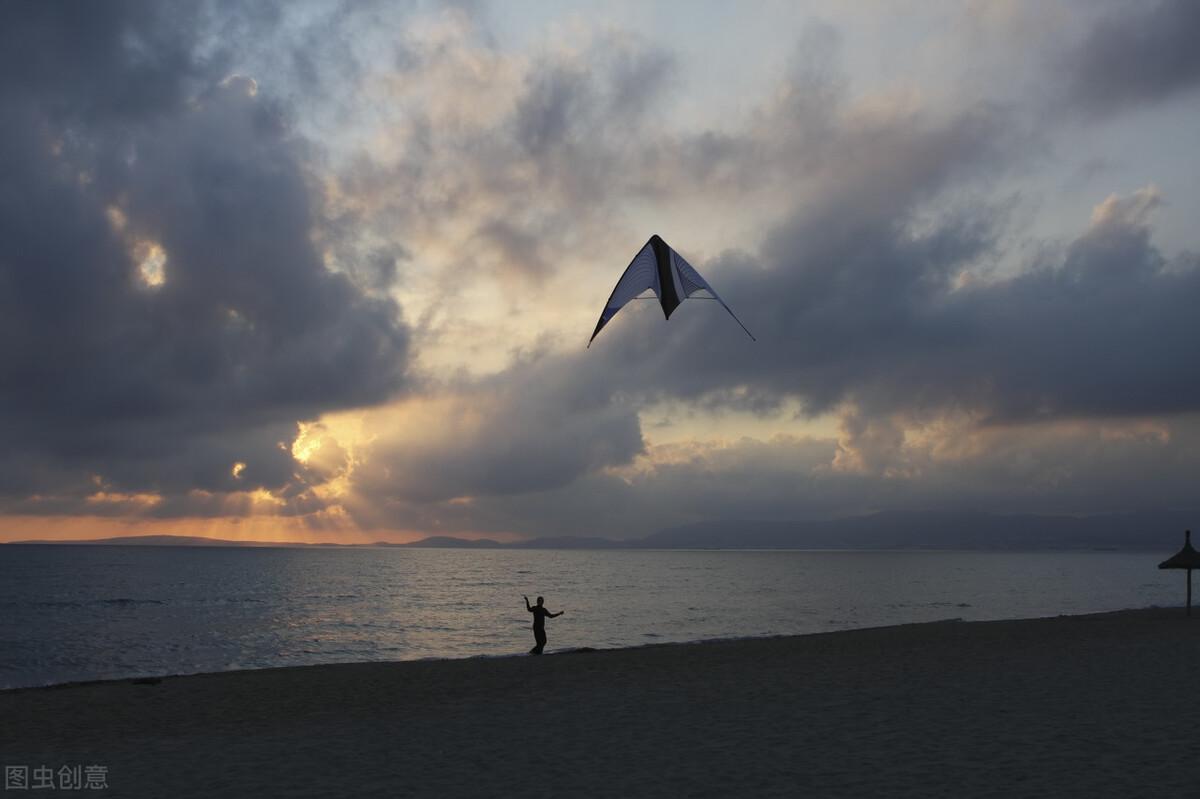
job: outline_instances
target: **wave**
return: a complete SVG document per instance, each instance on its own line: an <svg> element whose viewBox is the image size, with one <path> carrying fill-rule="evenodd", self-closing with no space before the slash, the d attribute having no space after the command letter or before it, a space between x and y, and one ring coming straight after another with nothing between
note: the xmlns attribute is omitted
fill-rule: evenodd
<svg viewBox="0 0 1200 799"><path fill-rule="evenodd" d="M167 600L149 599L139 599L120 597L118 598L106 598L80 601L74 600L52 600L33 603L35 607L79 608L101 606L114 606L121 607L143 605L164 605L168 604Z"/></svg>

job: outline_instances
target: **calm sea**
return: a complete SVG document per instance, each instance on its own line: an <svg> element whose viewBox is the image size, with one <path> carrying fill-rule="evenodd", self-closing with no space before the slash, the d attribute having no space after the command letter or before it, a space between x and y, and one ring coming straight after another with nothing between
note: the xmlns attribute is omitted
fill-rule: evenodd
<svg viewBox="0 0 1200 799"><path fill-rule="evenodd" d="M1156 570L1161 553L1043 553L778 551L562 551L4 546L0 548L0 688L82 680L336 662L524 654L533 642L521 594L544 595L549 608L566 614L548 622L549 651L582 647L622 647L674 641L802 633L953 618L997 620L1183 603L1181 574Z"/></svg>

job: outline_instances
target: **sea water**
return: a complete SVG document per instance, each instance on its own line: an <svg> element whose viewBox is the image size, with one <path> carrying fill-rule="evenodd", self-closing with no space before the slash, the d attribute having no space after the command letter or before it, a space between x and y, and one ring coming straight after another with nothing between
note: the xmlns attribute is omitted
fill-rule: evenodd
<svg viewBox="0 0 1200 799"><path fill-rule="evenodd" d="M0 546L0 687L9 688L82 680L339 662L512 655L526 652L533 642L522 595L545 597L548 609L565 614L548 622L549 652L583 647L604 648L734 637L808 633L954 618L969 620L1037 617L1183 603L1182 574L1155 569L1164 553L891 551L620 551L61 546Z"/></svg>

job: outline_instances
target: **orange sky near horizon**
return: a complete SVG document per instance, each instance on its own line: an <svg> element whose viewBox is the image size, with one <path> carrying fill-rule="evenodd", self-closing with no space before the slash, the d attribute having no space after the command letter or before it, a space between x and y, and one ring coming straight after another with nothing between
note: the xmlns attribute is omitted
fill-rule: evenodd
<svg viewBox="0 0 1200 799"><path fill-rule="evenodd" d="M305 543L368 544L376 542L409 543L429 537L431 533L415 531L340 529L316 529L299 519L274 516L222 517L207 519L182 518L176 519L136 519L90 516L26 516L0 516L0 543L29 540L66 541L71 540L92 540L128 536L194 536L221 540L281 543ZM474 540L484 538L505 542L519 540L521 536L501 533L489 534L455 533L453 537Z"/></svg>

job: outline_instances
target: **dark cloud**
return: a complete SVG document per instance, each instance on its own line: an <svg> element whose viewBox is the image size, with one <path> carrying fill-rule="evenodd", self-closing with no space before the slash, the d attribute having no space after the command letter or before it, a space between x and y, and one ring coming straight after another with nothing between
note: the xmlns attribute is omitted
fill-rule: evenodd
<svg viewBox="0 0 1200 799"><path fill-rule="evenodd" d="M678 65L674 54L662 49L636 45L618 49L619 57L614 60L610 68L606 106L609 112L621 120L638 118L647 113L653 114L653 110L660 101L664 92L672 85L677 74Z"/></svg>
<svg viewBox="0 0 1200 799"><path fill-rule="evenodd" d="M1147 426L1098 423L1059 427L1040 425L971 429L970 425L953 429L954 440L883 446L867 464L843 464L838 457L845 441L782 435L763 440L746 438L730 442L698 442L652 447L647 460L632 468L586 473L564 485L521 493L483 494L464 499L370 501L371 522L442 533L517 533L525 535L594 535L617 538L640 537L671 526L712 519L782 521L839 517L883 510L926 510L930 508L1059 514L1119 512L1140 508L1188 508L1194 504L1191 476L1199 465L1200 424L1194 415Z"/></svg>
<svg viewBox="0 0 1200 799"><path fill-rule="evenodd" d="M516 98L511 119L513 148L499 158L508 163L526 160L535 168L536 183L521 188L532 196L545 192L562 200L571 215L608 210L611 202L623 195L622 189L640 180L641 158L663 141L661 103L675 76L676 60L671 53L637 37L612 34L593 42L582 57L553 56L540 61L526 74L522 93Z"/></svg>
<svg viewBox="0 0 1200 799"><path fill-rule="evenodd" d="M737 335L736 326L706 305L686 306L666 326L652 314L623 311L588 353L605 364L587 370L607 374L629 391L769 409L787 396L800 399L811 413L827 412L848 401L879 412L934 412L963 408L997 419L1175 413L1200 409L1200 372L1191 366L1200 354L1186 324L1188 309L1200 303L1200 270L1195 256L1166 257L1151 244L1148 216L1157 200L1153 189L1101 204L1090 228L1069 245L1059 261L1044 260L1009 278L987 278L985 266L1003 252L1003 205L966 202L939 205L939 194L1003 167L1009 157L1004 128L986 113L924 130L905 125L867 135L874 148L861 150L853 132L843 131L845 147L829 169L836 180L765 237L760 257L733 254L699 266L760 340L754 345Z"/></svg>
<svg viewBox="0 0 1200 799"><path fill-rule="evenodd" d="M1078 47L1069 50L1058 62L1065 74L1069 102L1089 114L1105 114L1125 108L1144 105L1195 90L1200 84L1200 5L1190 0L1164 0L1154 3L1129 3L1099 20Z"/></svg>
<svg viewBox="0 0 1200 799"><path fill-rule="evenodd" d="M883 509L957 508L1009 512L1020 511L1061 514L1117 511L1153 507L1190 507L1194 502L1187 476L1197 463L1198 419L1190 415L1144 430L1135 425L1019 426L982 430L956 428L957 446L939 440L888 446L892 453L880 463L845 469L828 467L840 442L782 436L765 441L746 439L725 445L692 445L687 458L658 452L660 462L632 473L629 495L654 498L659 510L647 502L639 511L655 520L640 529L668 526L681 518L769 519L780 520L844 516ZM1146 478L1131 482L1131 473Z"/></svg>
<svg viewBox="0 0 1200 799"><path fill-rule="evenodd" d="M73 119L84 123L101 118L127 118L131 120L179 107L193 81L205 79L216 65L197 58L194 50L196 30L205 16L206 5L196 4L175 8L137 0L118 0L101 5L59 2L5 4L0 10L0 73L7 104L23 101L34 104L51 120Z"/></svg>
<svg viewBox="0 0 1200 799"><path fill-rule="evenodd" d="M515 118L517 142L535 157L568 143L575 125L583 122L584 114L579 111L587 102L586 92L592 87L582 69L556 65L549 69L537 70L530 74L526 93L518 102Z"/></svg>
<svg viewBox="0 0 1200 799"><path fill-rule="evenodd" d="M651 312L644 321L628 311L601 334L611 338L594 346L592 356L607 362L594 372L611 374L629 389L699 400L714 394L768 407L787 396L799 396L813 413L829 410L854 392L918 361L935 361L946 348L955 348L970 315L953 307L953 278L992 250L1002 217L992 205L967 203L937 213L918 228L918 216L949 187L1003 172L1022 139L1007 127L1000 111L984 108L938 124L901 116L870 126L856 124L830 130L823 163L810 179L810 196L764 239L760 256L729 254L699 267L760 340L757 345L733 334L737 327L705 303L684 306L664 329ZM687 256L686 242L667 240Z"/></svg>
<svg viewBox="0 0 1200 799"><path fill-rule="evenodd" d="M1176 413L1200 409L1200 373L1192 365L1200 355L1188 325L1189 309L1200 303L1200 262L1187 255L1170 262L1150 244L1146 225L1120 216L1101 221L1070 245L1062 263L1045 263L1012 279L956 285L955 276L991 250L993 232L986 219L972 215L942 220L936 229L915 238L897 223L883 228L846 218L803 226L804 234L776 241L772 269L732 257L711 265L712 279L759 338L757 345L742 341L730 323L701 306L662 331L660 318L628 316L606 342L596 342L606 370L628 387L693 399L709 394L769 406L770 400L795 395L815 414L849 400L879 411L934 411L965 407L1000 419ZM731 396L729 386L744 388Z"/></svg>
<svg viewBox="0 0 1200 799"><path fill-rule="evenodd" d="M552 269L542 253L543 231L531 231L523 228L509 218L495 218L482 224L477 234L479 242L496 254L500 264L498 268L502 271L530 277L545 277Z"/></svg>
<svg viewBox="0 0 1200 799"><path fill-rule="evenodd" d="M329 272L312 242L320 217L305 168L306 144L291 133L286 111L258 92L253 79L226 77L195 51L204 29L201 12L149 4L54 4L4 5L4 59L27 59L20 70L8 61L0 79L0 171L6 176L0 197L0 431L6 445L0 470L9 476L32 464L59 482L41 484L42 492L75 491L96 473L117 491L232 491L285 484L296 467L285 445L295 436L295 422L329 410L383 401L403 386L408 335L393 301L365 296L346 276ZM24 481L4 481L6 491L21 492ZM230 473L234 462L246 464L238 478Z"/></svg>
<svg viewBox="0 0 1200 799"><path fill-rule="evenodd" d="M627 463L644 447L636 412L602 393L594 393L575 376L562 355L534 356L495 378L478 381L412 409L399 408L394 418L386 415L366 452L364 465L355 470L355 489L384 506L396 502L430 503L461 497L531 493L564 486L593 471Z"/></svg>
<svg viewBox="0 0 1200 799"><path fill-rule="evenodd" d="M524 91L516 102L513 120L516 142L535 158L542 158L556 149L576 145L572 150L577 154L607 150L627 143L645 114L653 118L656 105L675 76L676 60L673 54L638 38L613 34L594 42L583 58L549 57L536 64L526 75Z"/></svg>

